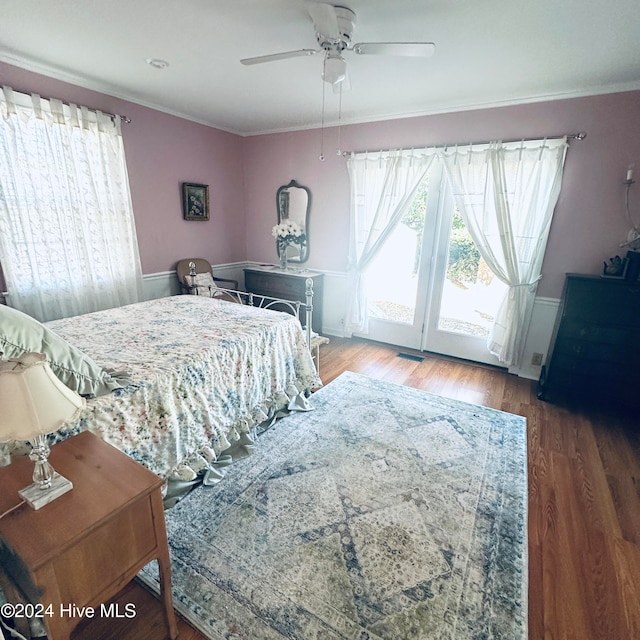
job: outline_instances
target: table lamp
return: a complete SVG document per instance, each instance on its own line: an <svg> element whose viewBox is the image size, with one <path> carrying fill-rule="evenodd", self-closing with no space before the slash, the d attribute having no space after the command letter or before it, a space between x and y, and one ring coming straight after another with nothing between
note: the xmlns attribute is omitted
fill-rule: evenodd
<svg viewBox="0 0 640 640"><path fill-rule="evenodd" d="M33 508L37 510L72 489L72 483L54 470L47 460L50 450L45 436L56 431L66 422L75 418L85 403L83 398L63 384L55 375L46 361L45 355L40 353L25 353L20 358L0 362L0 443L12 441L29 441L32 447L29 457L35 464L32 484L19 491L20 496Z"/></svg>

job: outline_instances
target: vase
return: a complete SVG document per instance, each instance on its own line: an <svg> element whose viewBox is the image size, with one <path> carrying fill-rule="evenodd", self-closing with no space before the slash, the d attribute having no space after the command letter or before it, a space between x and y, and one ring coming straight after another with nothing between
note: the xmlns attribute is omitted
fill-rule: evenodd
<svg viewBox="0 0 640 640"><path fill-rule="evenodd" d="M279 254L280 262L280 269L284 271L288 270L287 269L287 259L288 261L287 252L287 245L283 243L283 244L280 245L280 256Z"/></svg>

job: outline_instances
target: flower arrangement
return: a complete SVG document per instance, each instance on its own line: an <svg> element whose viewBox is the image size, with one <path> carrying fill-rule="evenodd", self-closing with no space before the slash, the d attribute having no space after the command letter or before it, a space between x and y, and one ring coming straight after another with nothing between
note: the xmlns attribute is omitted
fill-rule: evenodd
<svg viewBox="0 0 640 640"><path fill-rule="evenodd" d="M290 220L286 220L276 225L272 228L272 234L277 240L280 246L286 246L292 243L299 244L304 244L306 237L300 226L296 223Z"/></svg>
<svg viewBox="0 0 640 640"><path fill-rule="evenodd" d="M296 244L303 245L306 240L306 235L298 224L290 220L286 220L272 227L272 234L277 241L280 260L280 265L282 269L286 269L287 265L287 248L289 244Z"/></svg>

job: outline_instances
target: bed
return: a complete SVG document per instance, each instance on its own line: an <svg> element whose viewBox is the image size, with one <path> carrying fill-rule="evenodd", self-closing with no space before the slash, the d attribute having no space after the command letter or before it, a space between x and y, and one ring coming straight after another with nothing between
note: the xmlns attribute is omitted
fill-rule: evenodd
<svg viewBox="0 0 640 640"><path fill-rule="evenodd" d="M165 479L189 480L238 442L252 443L246 436L280 409L298 405L305 410L305 393L321 385L299 319L286 313L199 296L179 295L44 323L45 328L85 354L120 382L96 397L88 399L77 420L68 424L51 438L52 443L88 429ZM125 371L125 378L115 372Z"/></svg>

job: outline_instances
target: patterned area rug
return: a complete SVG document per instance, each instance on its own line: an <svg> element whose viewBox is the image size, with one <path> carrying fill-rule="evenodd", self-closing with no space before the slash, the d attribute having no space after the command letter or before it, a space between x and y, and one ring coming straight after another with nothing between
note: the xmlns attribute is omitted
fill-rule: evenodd
<svg viewBox="0 0 640 640"><path fill-rule="evenodd" d="M289 416L259 438L256 454L231 466L225 479L215 487L200 487L166 514L173 569L175 607L205 635L213 639L277 640L282 639L310 640L527 639L527 530L526 427L524 418L346 372L312 396L313 412ZM155 562L144 569L144 580L157 590Z"/></svg>

